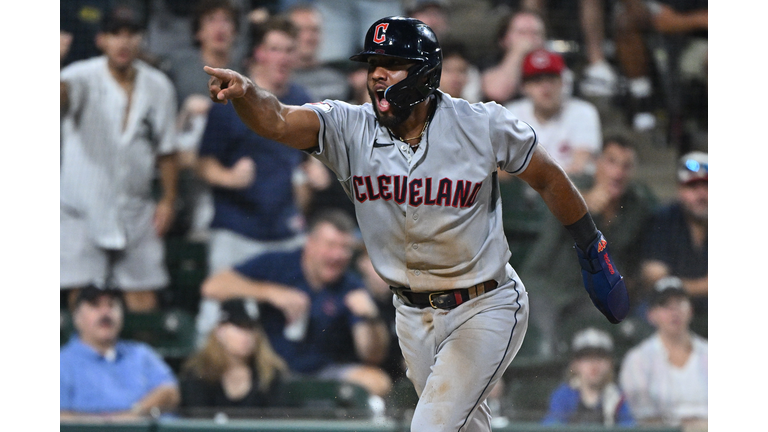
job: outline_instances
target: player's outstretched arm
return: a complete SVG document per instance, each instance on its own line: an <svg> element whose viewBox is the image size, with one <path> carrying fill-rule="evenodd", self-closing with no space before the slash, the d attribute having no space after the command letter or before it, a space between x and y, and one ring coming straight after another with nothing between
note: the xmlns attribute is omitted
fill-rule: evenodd
<svg viewBox="0 0 768 432"><path fill-rule="evenodd" d="M208 84L211 99L215 102L225 104L231 100L240 119L251 129L259 135L298 149L309 149L318 145L318 134L320 130L320 122L314 111L308 108L298 106L284 105L270 92L257 86L252 80L235 71L228 69L212 68L204 65L204 69L211 77Z"/></svg>
<svg viewBox="0 0 768 432"><path fill-rule="evenodd" d="M542 147L538 146L526 170L518 176L528 183L540 194L550 210L573 236L576 243L575 247L581 268L584 285L594 305L611 323L618 323L626 317L629 309L628 293L622 277L610 257L606 239L596 227L589 213L584 199L562 169L547 153Z"/></svg>

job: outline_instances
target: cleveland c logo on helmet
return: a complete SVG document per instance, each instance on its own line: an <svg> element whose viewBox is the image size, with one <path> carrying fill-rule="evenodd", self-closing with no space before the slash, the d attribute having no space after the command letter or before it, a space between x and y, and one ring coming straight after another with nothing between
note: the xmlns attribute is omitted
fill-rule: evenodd
<svg viewBox="0 0 768 432"><path fill-rule="evenodd" d="M421 21L406 17L394 16L380 19L371 25L366 35L363 50L349 58L353 61L367 62L370 56L375 55L404 59L414 63L405 79L389 87L385 94L385 98L392 105L401 109L411 107L423 101L433 93L439 87L442 64L442 55L438 40L431 28Z"/></svg>
<svg viewBox="0 0 768 432"><path fill-rule="evenodd" d="M374 33L373 42L377 43L381 43L385 41L386 39L385 35L387 27L389 26L389 23L379 23L375 28Z"/></svg>

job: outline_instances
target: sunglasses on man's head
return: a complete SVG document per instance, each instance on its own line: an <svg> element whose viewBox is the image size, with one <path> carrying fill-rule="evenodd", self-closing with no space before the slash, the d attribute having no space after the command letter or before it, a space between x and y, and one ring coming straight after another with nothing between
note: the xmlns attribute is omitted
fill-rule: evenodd
<svg viewBox="0 0 768 432"><path fill-rule="evenodd" d="M687 159L684 164L686 168L687 169L692 172L699 172L700 170L707 171L708 171L708 163L701 163L693 159Z"/></svg>

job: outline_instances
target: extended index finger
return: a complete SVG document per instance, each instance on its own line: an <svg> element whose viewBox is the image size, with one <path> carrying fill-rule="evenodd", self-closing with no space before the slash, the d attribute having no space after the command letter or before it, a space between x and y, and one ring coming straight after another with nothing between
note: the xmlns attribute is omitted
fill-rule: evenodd
<svg viewBox="0 0 768 432"><path fill-rule="evenodd" d="M204 66L204 70L210 77L208 84L211 100L217 103L226 104L227 100L222 94L223 89L226 88L228 83L231 78L227 70L218 68L213 68L208 66Z"/></svg>
<svg viewBox="0 0 768 432"><path fill-rule="evenodd" d="M204 67L204 71L211 76L216 77L222 79L228 77L228 73L227 70L219 68L215 68L205 65Z"/></svg>

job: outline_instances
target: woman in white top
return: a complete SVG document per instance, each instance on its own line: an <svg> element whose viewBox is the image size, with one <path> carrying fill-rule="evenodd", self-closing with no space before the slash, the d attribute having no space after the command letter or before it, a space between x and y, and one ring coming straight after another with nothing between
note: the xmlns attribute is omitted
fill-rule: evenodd
<svg viewBox="0 0 768 432"><path fill-rule="evenodd" d="M660 280L656 285L650 301L647 318L658 331L628 352L622 364L620 375L620 385L627 398L633 416L642 424L662 424L683 427L686 431L690 428L706 427L708 415L708 345L706 340L691 331L692 308L688 294L682 289L682 283L679 278L671 277Z"/></svg>

